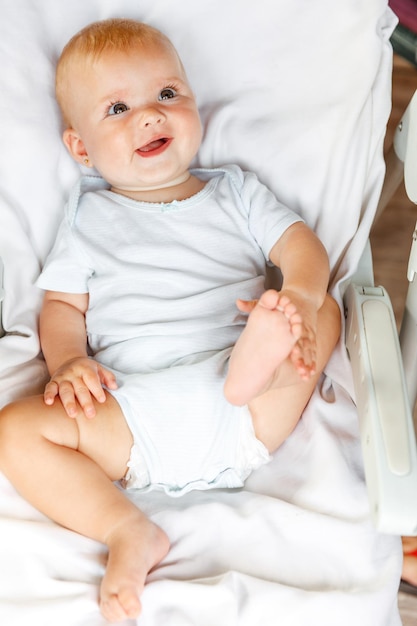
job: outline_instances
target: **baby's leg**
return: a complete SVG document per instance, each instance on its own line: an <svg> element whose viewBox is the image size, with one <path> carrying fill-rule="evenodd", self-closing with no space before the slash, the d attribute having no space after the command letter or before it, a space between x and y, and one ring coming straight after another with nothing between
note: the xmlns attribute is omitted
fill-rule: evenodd
<svg viewBox="0 0 417 626"><path fill-rule="evenodd" d="M167 553L169 546L166 534L135 507L113 483L124 476L132 442L132 437L118 404L110 395L105 403L96 406L97 414L93 419L86 419L82 413L75 419L67 417L60 402L46 407L42 397L32 397L10 405L0 412L0 470L9 478L21 495L46 515L63 526L106 544L109 549L108 566L101 585L100 602L102 613L110 622L138 616L141 608L139 597L148 573Z"/></svg>
<svg viewBox="0 0 417 626"><path fill-rule="evenodd" d="M271 452L275 451L292 432L299 420L312 394L320 376L340 336L340 312L338 304L328 295L322 307L318 312L317 323L317 339L316 366L314 375L302 381L296 372L294 376L294 366L291 358L286 359L279 369L275 378L275 385L266 392L258 396L249 403L256 436L267 448Z"/></svg>
<svg viewBox="0 0 417 626"><path fill-rule="evenodd" d="M302 332L301 318L296 309L287 297L281 299L279 292L272 290L264 292L250 314L246 326L233 349L229 363L229 367L224 389L226 399L233 404L244 405L270 388L277 371L291 353Z"/></svg>

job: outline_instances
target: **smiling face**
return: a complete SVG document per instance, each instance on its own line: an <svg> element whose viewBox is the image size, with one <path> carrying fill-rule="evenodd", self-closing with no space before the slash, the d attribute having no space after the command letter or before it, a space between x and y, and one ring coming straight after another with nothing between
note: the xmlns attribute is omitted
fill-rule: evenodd
<svg viewBox="0 0 417 626"><path fill-rule="evenodd" d="M98 58L75 59L71 68L66 108L69 113L71 127L64 132L64 141L73 157L79 162L94 166L115 191L133 197L140 197L140 191L171 186L187 177L190 164L200 145L202 134L201 124L195 100L179 58L171 46L162 41L130 48L126 51L105 51Z"/></svg>

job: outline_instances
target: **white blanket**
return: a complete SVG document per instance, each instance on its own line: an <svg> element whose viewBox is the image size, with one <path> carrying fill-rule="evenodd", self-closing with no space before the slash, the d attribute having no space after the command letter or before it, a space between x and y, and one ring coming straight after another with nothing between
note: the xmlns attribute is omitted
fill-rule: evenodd
<svg viewBox="0 0 417 626"><path fill-rule="evenodd" d="M70 0L15 0L2 3L0 50L1 135L0 166L0 254L4 263L3 324L8 334L0 339L0 404L43 387L46 371L38 349L37 318L42 294L33 285L55 235L67 193L80 173L60 142L60 121L53 93L54 64L66 40L86 23L111 16L130 16L147 21L165 31L178 48L199 102L206 132L197 163L207 167L233 162L257 172L282 201L301 213L327 246L332 266L332 292L340 303L345 284L356 268L370 230L384 174L382 144L390 108L391 49L388 40L395 22L384 0L290 0L117 0ZM342 340L297 428L268 465L253 474L242 491L194 492L175 500L158 493L130 496L167 531L173 546L163 563L149 576L138 626L353 626L399 626L396 595L401 567L400 539L377 534L370 523L349 365ZM4 478L0 476L0 624L6 626L103 626L97 606L98 584L104 568L105 552L101 545L56 526L25 503Z"/></svg>

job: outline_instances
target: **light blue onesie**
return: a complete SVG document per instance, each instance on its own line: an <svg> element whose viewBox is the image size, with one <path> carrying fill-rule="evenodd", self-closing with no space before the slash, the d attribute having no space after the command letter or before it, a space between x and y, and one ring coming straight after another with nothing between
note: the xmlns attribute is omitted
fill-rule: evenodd
<svg viewBox="0 0 417 626"><path fill-rule="evenodd" d="M265 288L265 273L270 250L286 229L301 218L278 202L271 192L260 183L254 174L242 172L236 165L213 170L193 170L193 174L208 183L192 198L167 204L138 202L112 192L101 178L83 177L71 195L57 239L37 283L43 289L72 293L89 293L89 307L86 317L89 344L96 359L115 372L119 388L111 392L119 402L135 439L124 485L143 489L160 488L175 496L195 488L240 487L251 471L269 460L267 449L255 437L248 409L231 406L223 397L223 388L229 355L247 319L236 308L236 298L251 300L259 297Z"/></svg>

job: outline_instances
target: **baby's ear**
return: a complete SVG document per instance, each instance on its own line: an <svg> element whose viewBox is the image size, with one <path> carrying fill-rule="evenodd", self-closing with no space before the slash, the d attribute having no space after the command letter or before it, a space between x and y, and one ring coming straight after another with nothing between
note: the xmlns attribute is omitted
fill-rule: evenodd
<svg viewBox="0 0 417 626"><path fill-rule="evenodd" d="M93 165L90 161L84 144L77 131L72 128L67 128L63 134L63 141L69 152L75 161L91 168Z"/></svg>

